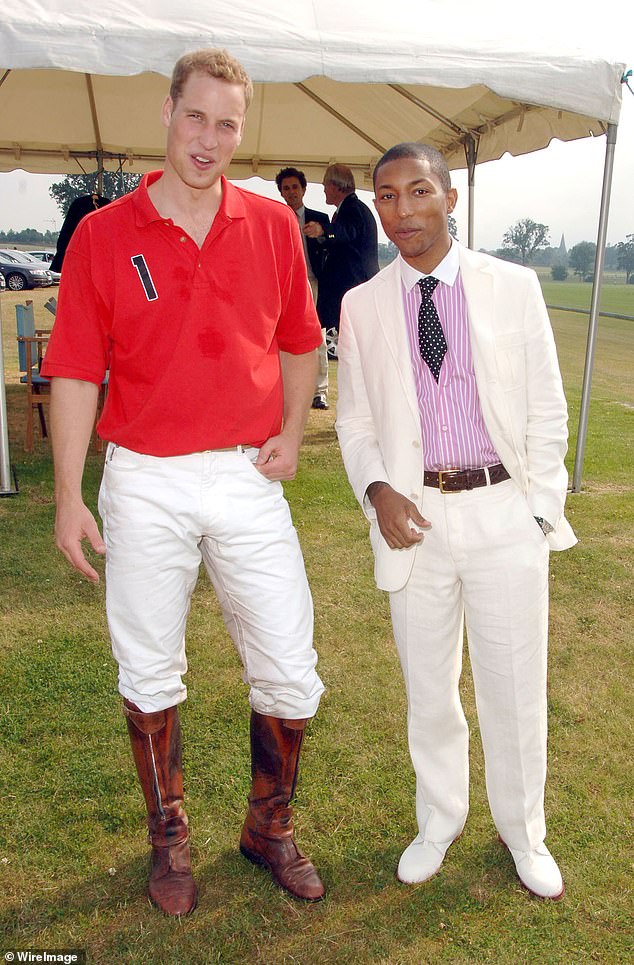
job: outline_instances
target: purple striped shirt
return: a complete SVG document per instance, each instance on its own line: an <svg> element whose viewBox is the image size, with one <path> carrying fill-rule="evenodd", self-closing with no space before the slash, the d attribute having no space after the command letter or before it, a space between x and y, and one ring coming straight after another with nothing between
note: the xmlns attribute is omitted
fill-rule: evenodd
<svg viewBox="0 0 634 965"><path fill-rule="evenodd" d="M424 464L426 469L437 470L451 468L477 468L497 464L500 460L484 423L475 377L469 332L468 309L460 275L457 246L453 246L432 274L440 281L431 297L438 313L448 346L437 384L428 366L421 358L418 337L418 315L422 296L417 281L422 274L400 258L406 326L420 413Z"/></svg>

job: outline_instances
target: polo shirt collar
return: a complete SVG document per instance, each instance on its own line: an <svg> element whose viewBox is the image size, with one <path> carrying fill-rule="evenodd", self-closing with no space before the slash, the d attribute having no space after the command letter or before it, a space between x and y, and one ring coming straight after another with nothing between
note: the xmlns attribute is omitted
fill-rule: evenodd
<svg viewBox="0 0 634 965"><path fill-rule="evenodd" d="M223 190L222 201L218 214L221 214L230 220L246 217L244 201L240 190L223 176L221 178Z"/></svg>
<svg viewBox="0 0 634 965"><path fill-rule="evenodd" d="M153 222L163 220L157 211L150 199L148 192L148 187L162 176L163 171L159 170L146 173L142 178L137 189L133 195L135 207L137 224L141 227L146 226Z"/></svg>
<svg viewBox="0 0 634 965"><path fill-rule="evenodd" d="M137 222L139 226L143 227L155 222L164 220L157 211L148 194L148 187L156 182L164 173L160 170L147 173L143 177L134 195ZM239 190L222 176L222 198L220 207L216 218L220 220L229 222L238 218L246 217L244 202Z"/></svg>
<svg viewBox="0 0 634 965"><path fill-rule="evenodd" d="M459 256L458 247L452 238L451 247L446 255L430 274L448 286L453 286L459 271ZM424 273L408 264L399 253L398 258L401 277L403 285L408 292L416 285L421 277L426 277Z"/></svg>

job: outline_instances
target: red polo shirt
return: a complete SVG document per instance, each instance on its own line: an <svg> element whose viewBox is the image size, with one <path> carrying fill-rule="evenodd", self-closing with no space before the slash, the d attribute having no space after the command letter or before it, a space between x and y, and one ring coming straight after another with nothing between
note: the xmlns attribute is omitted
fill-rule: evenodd
<svg viewBox="0 0 634 965"><path fill-rule="evenodd" d="M284 409L279 350L300 355L320 346L321 333L307 280L302 242L294 212L287 206L242 190L223 179L223 200L202 249L177 225L158 216L146 189L162 172L146 174L137 190L84 218L74 234L66 254L55 323L42 369L43 374L100 383L110 369L108 396L97 430L103 438L142 453L160 456L177 455L247 443L257 446L280 431Z"/></svg>

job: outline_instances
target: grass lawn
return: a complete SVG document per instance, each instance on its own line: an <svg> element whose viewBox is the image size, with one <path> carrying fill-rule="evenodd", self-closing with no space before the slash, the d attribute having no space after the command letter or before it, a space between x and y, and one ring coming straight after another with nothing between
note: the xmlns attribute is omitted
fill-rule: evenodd
<svg viewBox="0 0 634 965"><path fill-rule="evenodd" d="M12 458L21 484L18 497L0 500L0 653L3 661L0 718L2 821L0 828L0 950L84 948L95 963L262 963L375 963L379 965L561 963L630 963L632 912L632 584L634 525L632 494L634 389L634 323L601 318L582 494L569 496L568 514L581 542L567 554L552 554L551 603L549 780L547 787L548 842L566 878L567 894L559 904L534 900L518 885L511 859L498 843L486 802L482 758L467 660L461 689L472 727L472 798L469 822L438 876L422 886L404 887L394 879L398 856L415 833L414 784L405 738L406 700L391 635L386 597L375 590L365 524L344 476L334 432L334 410L311 413L299 475L286 489L302 543L316 607L316 644L327 692L305 742L296 811L299 842L321 871L329 893L323 902L307 907L286 897L236 850L249 782L247 700L236 656L227 637L212 590L202 577L195 593L188 633L189 699L182 712L187 806L193 834L193 857L201 892L198 910L183 922L169 921L152 909L145 896L147 857L142 799L133 770L103 611L103 587L91 587L71 571L52 547L52 476L49 446L38 438L33 456L23 451L23 401L15 370L15 294L3 294L2 302ZM586 319L570 313L552 313L571 414L571 470L585 348ZM95 507L102 456L89 453L84 496ZM44 324L46 292L35 292L39 324ZM336 397L335 363L330 372Z"/></svg>
<svg viewBox="0 0 634 965"><path fill-rule="evenodd" d="M570 308L579 308L589 313L592 291L592 284L588 282L583 282L571 275L566 281L560 282L551 281L550 271L541 269L538 273L545 299L547 304ZM605 277L601 290L600 311L634 317L634 284L627 285L623 283L615 283Z"/></svg>

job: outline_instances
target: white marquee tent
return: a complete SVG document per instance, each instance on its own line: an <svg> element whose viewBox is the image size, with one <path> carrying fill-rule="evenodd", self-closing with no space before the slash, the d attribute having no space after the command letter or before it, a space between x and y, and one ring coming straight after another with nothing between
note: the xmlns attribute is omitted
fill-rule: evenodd
<svg viewBox="0 0 634 965"><path fill-rule="evenodd" d="M336 159L353 167L359 187L369 187L373 165L386 148L402 140L422 140L443 150L451 168L469 167L470 242L475 162L540 150L554 138L564 140L609 134L599 244L601 254L605 243L611 162L620 108L623 65L572 49L550 50L536 24L523 24L514 43L496 41L491 19L483 15L482 5L459 0L392 0L388 3L329 0L191 0L184 6L169 0L112 0L100 9L84 0L4 0L0 28L0 172L18 168L41 173L79 173L100 168L140 172L162 165L164 132L157 118L173 63L183 52L205 46L226 46L245 66L257 84L245 134L229 174L238 179L256 174L271 179L283 164L300 165L310 180L320 180L327 164ZM4 489L8 484L6 420L0 408L0 471L4 463ZM489 12L498 5L488 0Z"/></svg>
<svg viewBox="0 0 634 965"><path fill-rule="evenodd" d="M332 157L352 165L368 185L373 163L389 146L403 139L426 140L444 151L451 167L465 167L465 144L472 140L479 162L539 149L555 137L565 140L605 133L607 124L619 122L621 66L571 50L550 51L542 37L538 49L486 40L492 27L480 13L482 5L455 0L394 0L389 4L312 0L227 2L223 0L192 0L180 6L171 0L112 0L101 9L83 0L4 0L0 33L0 172L20 167L33 172L78 173L98 151L106 167L143 171L160 164L163 154L163 131L156 119L173 63L182 52L202 46L225 46L238 57L258 84L246 132L231 173L234 177L273 177L282 163L301 162L309 180L319 180Z"/></svg>

